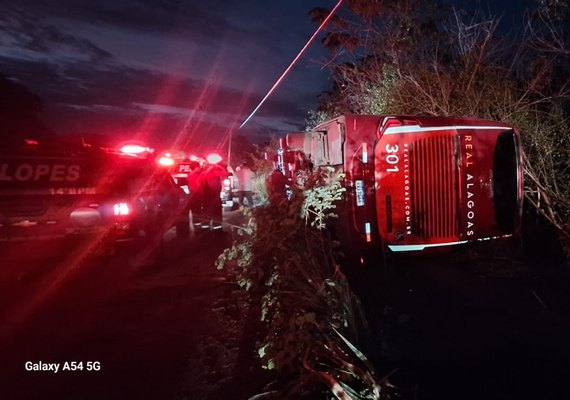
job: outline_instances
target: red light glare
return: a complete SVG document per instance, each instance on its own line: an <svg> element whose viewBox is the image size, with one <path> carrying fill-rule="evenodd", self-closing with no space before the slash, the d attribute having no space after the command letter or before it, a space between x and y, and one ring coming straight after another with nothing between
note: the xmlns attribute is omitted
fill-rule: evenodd
<svg viewBox="0 0 570 400"><path fill-rule="evenodd" d="M175 161L171 158L167 156L163 156L158 160L158 164L165 167L169 167L174 165Z"/></svg>
<svg viewBox="0 0 570 400"><path fill-rule="evenodd" d="M122 203L118 203L114 204L114 215L117 216L125 216L130 214L131 210L128 204L124 202L120 202Z"/></svg>
<svg viewBox="0 0 570 400"><path fill-rule="evenodd" d="M209 154L206 158L207 162L211 164L216 164L222 161L222 157L219 154L215 153L211 153L213 154Z"/></svg>
<svg viewBox="0 0 570 400"><path fill-rule="evenodd" d="M120 152L127 154L135 154L150 153L152 152L150 148L139 145L133 144L128 144L130 145L125 145L120 148Z"/></svg>
<svg viewBox="0 0 570 400"><path fill-rule="evenodd" d="M26 145L39 145L39 142L37 140L31 139L24 139Z"/></svg>

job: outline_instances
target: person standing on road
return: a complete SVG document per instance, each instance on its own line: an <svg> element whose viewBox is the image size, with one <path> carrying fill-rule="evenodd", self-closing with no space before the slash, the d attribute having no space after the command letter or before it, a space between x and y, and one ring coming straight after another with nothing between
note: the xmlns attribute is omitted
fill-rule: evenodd
<svg viewBox="0 0 570 400"><path fill-rule="evenodd" d="M247 162L243 162L236 170L237 186L238 201L241 206L245 206L244 202L244 198L246 198L248 202L248 207L253 207L253 184L254 172L250 168Z"/></svg>
<svg viewBox="0 0 570 400"><path fill-rule="evenodd" d="M203 200L204 196L203 189L203 168L199 162L191 162L191 170L187 176L188 186L190 194L188 203L188 207L192 215L192 223L195 231L201 229L202 225L206 223L203 208Z"/></svg>
<svg viewBox="0 0 570 400"><path fill-rule="evenodd" d="M207 227L216 230L221 230L223 219L222 202L220 197L222 188L222 181L227 175L227 170L218 164L211 164L205 169L203 177L203 209L210 223Z"/></svg>

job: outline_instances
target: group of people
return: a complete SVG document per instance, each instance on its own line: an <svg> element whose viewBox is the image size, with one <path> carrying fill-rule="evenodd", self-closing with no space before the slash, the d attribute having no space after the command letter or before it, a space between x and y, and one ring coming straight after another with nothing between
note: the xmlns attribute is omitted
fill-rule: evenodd
<svg viewBox="0 0 570 400"><path fill-rule="evenodd" d="M279 204L288 199L287 188L292 186L293 184L281 171L277 166L266 180L266 188L269 202L272 204ZM242 163L236 170L238 200L240 205L245 206L244 199L247 199L249 207L253 206L253 183L254 173L250 168L247 163Z"/></svg>
<svg viewBox="0 0 570 400"><path fill-rule="evenodd" d="M224 179L228 178L229 172L222 164L202 164L194 161L187 176L187 184L189 191L188 209L192 214L192 221L195 231L222 230L223 212L223 207L220 195L222 190ZM253 207L253 182L255 174L246 160L236 168L235 173L238 201L241 206ZM292 183L277 168L267 178L266 184L269 201L275 205L287 199L287 187Z"/></svg>
<svg viewBox="0 0 570 400"><path fill-rule="evenodd" d="M195 231L202 230L222 230L223 207L220 195L222 190L224 179L228 178L229 174L227 168L220 164L202 164L198 162L192 162L190 168L191 169L187 176L187 184L189 192L188 208L192 213L193 226ZM245 198L249 207L253 207L253 181L254 173L245 161L237 168L235 173L237 180L237 192L240 205L244 205Z"/></svg>
<svg viewBox="0 0 570 400"><path fill-rule="evenodd" d="M223 217L222 214L222 202L220 196L223 181L228 175L227 169L218 164L210 164L202 165L196 162L191 165L191 169L187 177L189 193L188 207L192 214L193 225L195 230L221 230Z"/></svg>

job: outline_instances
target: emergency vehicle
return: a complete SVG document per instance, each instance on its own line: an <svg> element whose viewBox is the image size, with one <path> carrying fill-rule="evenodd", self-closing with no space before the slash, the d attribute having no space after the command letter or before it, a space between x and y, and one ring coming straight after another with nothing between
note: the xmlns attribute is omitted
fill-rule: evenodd
<svg viewBox="0 0 570 400"><path fill-rule="evenodd" d="M73 237L88 237L105 244L130 248L137 250L161 246L163 233L184 217L183 212L187 196L175 183L170 175L147 157L153 150L138 144L127 144L117 149L106 149L57 143L39 143L35 141L24 141L0 151L0 242L10 242Z"/></svg>
<svg viewBox="0 0 570 400"><path fill-rule="evenodd" d="M194 155L188 156L182 151L166 151L157 160L160 165L168 169L174 179L185 192L190 194L190 190L188 186L188 175L197 168L203 168L208 165L223 164L223 159L219 154L215 153L208 154L205 158L199 157ZM233 171L229 165L225 167L227 175L222 178L222 189L220 193L220 197L224 205L232 206L233 198L235 197Z"/></svg>
<svg viewBox="0 0 570 400"><path fill-rule="evenodd" d="M418 253L433 248L447 247L472 242L509 237L518 234L522 217L523 179L521 143L517 129L505 123L469 118L442 117L372 116L345 115L321 124L309 132L288 134L280 150L280 159L285 172L292 174L308 162L314 167L331 166L344 173L346 190L343 202L338 207L339 215L338 226L344 245L362 250L387 249L392 252Z"/></svg>

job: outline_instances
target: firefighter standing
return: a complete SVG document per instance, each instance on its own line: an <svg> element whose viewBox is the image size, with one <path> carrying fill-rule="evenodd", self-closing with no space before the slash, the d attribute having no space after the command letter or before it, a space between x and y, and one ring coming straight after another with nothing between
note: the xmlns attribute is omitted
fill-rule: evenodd
<svg viewBox="0 0 570 400"><path fill-rule="evenodd" d="M203 168L198 161L191 164L191 171L188 173L187 178L190 195L188 206L192 214L192 221L195 231L202 228L200 227L206 223L203 207L203 200L204 194L202 189L203 183Z"/></svg>
<svg viewBox="0 0 570 400"><path fill-rule="evenodd" d="M222 210L222 202L220 196L222 188L222 180L228 176L227 170L218 164L211 164L206 167L202 175L202 205L204 213L208 221L208 227L214 230L221 230L222 228L223 215Z"/></svg>

